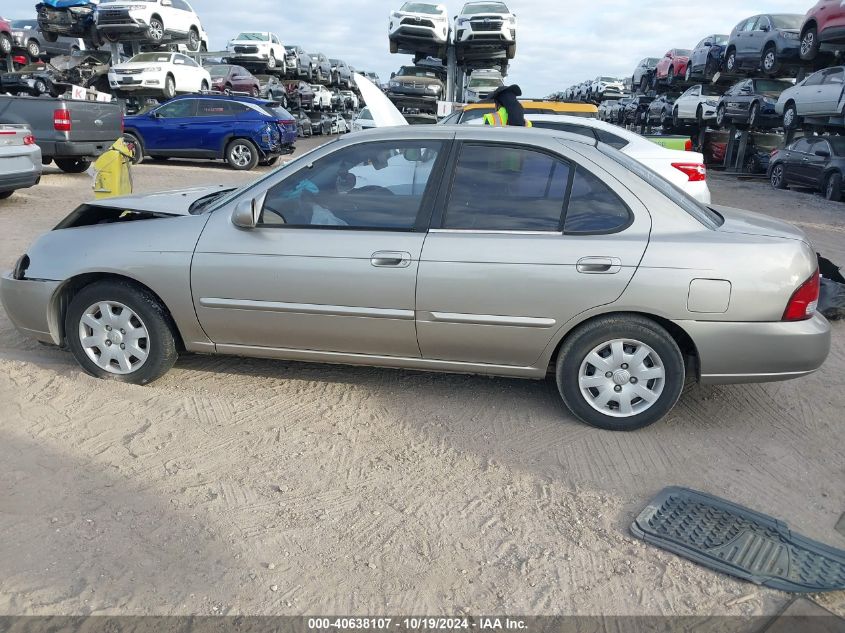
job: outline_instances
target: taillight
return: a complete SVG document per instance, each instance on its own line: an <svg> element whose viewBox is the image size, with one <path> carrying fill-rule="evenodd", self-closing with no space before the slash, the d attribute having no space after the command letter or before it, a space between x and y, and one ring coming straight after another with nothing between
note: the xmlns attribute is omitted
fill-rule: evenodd
<svg viewBox="0 0 845 633"><path fill-rule="evenodd" d="M795 291L787 306L782 319L784 321L800 321L812 318L817 310L820 293L820 274L818 270Z"/></svg>
<svg viewBox="0 0 845 633"><path fill-rule="evenodd" d="M690 182L698 182L706 180L706 168L704 164L700 163L672 163L672 166L687 175Z"/></svg>
<svg viewBox="0 0 845 633"><path fill-rule="evenodd" d="M693 148L693 143L691 139L687 139L685 142L685 151L691 152Z"/></svg>
<svg viewBox="0 0 845 633"><path fill-rule="evenodd" d="M70 113L68 110L58 109L54 111L54 130L62 132L71 132L72 124Z"/></svg>
<svg viewBox="0 0 845 633"><path fill-rule="evenodd" d="M32 135L26 135L23 140L23 144L26 146L30 145L34 145L36 144L36 140L34 136Z"/></svg>
<svg viewBox="0 0 845 633"><path fill-rule="evenodd" d="M280 125L292 125L296 123L296 121L292 119L282 119L284 120L279 120L276 122Z"/></svg>

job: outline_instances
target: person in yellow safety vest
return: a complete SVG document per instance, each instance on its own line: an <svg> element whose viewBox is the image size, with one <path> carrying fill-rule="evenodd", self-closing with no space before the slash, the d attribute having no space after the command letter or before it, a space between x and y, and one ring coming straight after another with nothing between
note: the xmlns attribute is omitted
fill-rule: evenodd
<svg viewBox="0 0 845 633"><path fill-rule="evenodd" d="M518 85L512 85L510 86L502 86L492 93L491 97L496 107L496 111L484 115L483 120L485 125L497 127L511 126L528 127L533 127L531 122L525 119L523 105L518 101L518 97L522 95L522 92Z"/></svg>

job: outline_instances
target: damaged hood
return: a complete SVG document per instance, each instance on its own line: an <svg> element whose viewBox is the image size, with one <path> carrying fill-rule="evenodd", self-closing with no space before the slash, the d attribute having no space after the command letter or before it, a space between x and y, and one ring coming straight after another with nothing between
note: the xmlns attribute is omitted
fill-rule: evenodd
<svg viewBox="0 0 845 633"><path fill-rule="evenodd" d="M140 211L165 215L190 215L189 209L194 202L209 195L235 188L227 185L214 185L149 194L139 194L98 200L93 204L99 207L114 208L135 211Z"/></svg>

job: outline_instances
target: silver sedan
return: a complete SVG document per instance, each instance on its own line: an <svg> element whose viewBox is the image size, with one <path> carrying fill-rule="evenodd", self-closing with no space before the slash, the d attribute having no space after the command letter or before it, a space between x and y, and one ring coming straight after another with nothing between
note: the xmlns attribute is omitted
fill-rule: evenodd
<svg viewBox="0 0 845 633"><path fill-rule="evenodd" d="M606 429L633 430L658 421L676 405L687 375L706 383L764 382L797 378L819 369L830 351L830 325L815 311L820 287L815 253L802 232L789 224L740 210L705 207L625 155L594 140L557 131L437 126L375 129L333 141L241 189L206 188L93 202L82 206L37 241L2 280L2 301L11 319L25 336L69 348L85 371L100 377L145 385L167 372L182 352L247 356L545 379L553 371L565 405L584 422Z"/></svg>

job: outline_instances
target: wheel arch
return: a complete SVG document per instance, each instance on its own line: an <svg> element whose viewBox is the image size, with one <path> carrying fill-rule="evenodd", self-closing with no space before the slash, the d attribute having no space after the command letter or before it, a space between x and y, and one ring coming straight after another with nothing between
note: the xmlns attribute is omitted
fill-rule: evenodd
<svg viewBox="0 0 845 633"><path fill-rule="evenodd" d="M800 37L803 38L804 36L811 27L815 27L818 33L818 24L815 18L809 18L802 28L800 33Z"/></svg>
<svg viewBox="0 0 845 633"><path fill-rule="evenodd" d="M117 281L127 283L144 290L152 294L164 310L167 322L175 339L178 350L184 351L185 347L182 334L169 308L158 293L147 285L128 275L109 272L85 272L69 278L53 293L48 310L48 321L51 335L56 343L62 346L66 344L65 320L68 308L74 296L84 288L101 281Z"/></svg>
<svg viewBox="0 0 845 633"><path fill-rule="evenodd" d="M553 351L549 358L548 366L553 371L561 349L574 332L583 326L596 320L611 316L636 316L654 321L668 332L680 349L685 361L688 370L693 369L696 378L700 378L700 357L697 346L689 334L680 326L666 317L647 312L634 310L613 310L604 312L590 314L589 316L581 315L583 319L578 317L567 325L564 332L558 335L558 340L551 347Z"/></svg>

